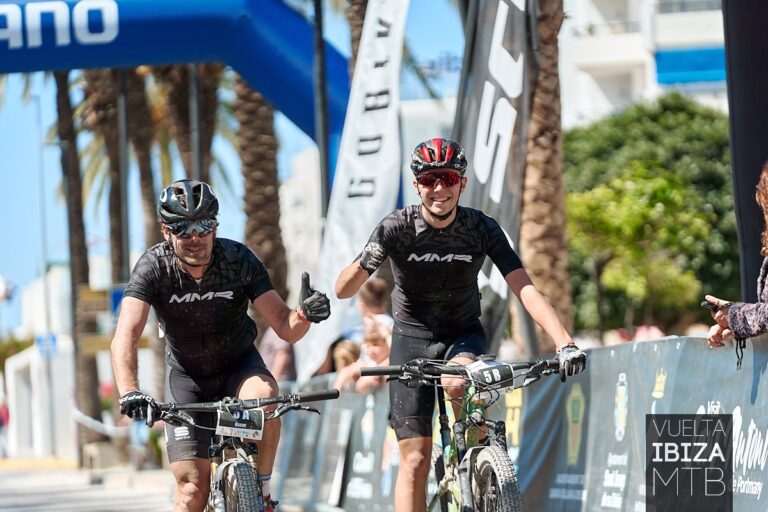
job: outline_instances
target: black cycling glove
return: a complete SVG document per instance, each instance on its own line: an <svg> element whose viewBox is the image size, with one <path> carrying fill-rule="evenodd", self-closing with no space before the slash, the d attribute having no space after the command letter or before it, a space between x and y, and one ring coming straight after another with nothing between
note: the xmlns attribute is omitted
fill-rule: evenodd
<svg viewBox="0 0 768 512"><path fill-rule="evenodd" d="M574 375L582 371L586 368L586 353L580 350L575 344L563 346L557 353L557 357L560 367L560 373L561 381L565 382L566 378Z"/></svg>
<svg viewBox="0 0 768 512"><path fill-rule="evenodd" d="M143 393L137 390L130 391L121 396L119 402L121 414L125 415L133 419L147 419L148 415L148 409L155 404L154 399L149 395Z"/></svg>
<svg viewBox="0 0 768 512"><path fill-rule="evenodd" d="M384 249L380 244L373 242L369 242L366 246L361 254L360 261L360 266L371 275L381 266L386 256Z"/></svg>
<svg viewBox="0 0 768 512"><path fill-rule="evenodd" d="M302 277L302 285L299 300L301 310L305 319L313 323L317 323L328 318L330 314L330 302L325 294L313 289L310 285L310 280L308 272L303 272Z"/></svg>

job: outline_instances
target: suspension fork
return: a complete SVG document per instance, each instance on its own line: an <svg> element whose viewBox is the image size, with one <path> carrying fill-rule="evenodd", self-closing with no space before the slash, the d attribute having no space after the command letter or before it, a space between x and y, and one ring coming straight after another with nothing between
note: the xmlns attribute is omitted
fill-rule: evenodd
<svg viewBox="0 0 768 512"><path fill-rule="evenodd" d="M451 445L451 434L445 401L445 394L443 388L439 386L436 387L438 408L438 417L440 432L441 443L443 450L444 461L447 460L448 454L448 450Z"/></svg>

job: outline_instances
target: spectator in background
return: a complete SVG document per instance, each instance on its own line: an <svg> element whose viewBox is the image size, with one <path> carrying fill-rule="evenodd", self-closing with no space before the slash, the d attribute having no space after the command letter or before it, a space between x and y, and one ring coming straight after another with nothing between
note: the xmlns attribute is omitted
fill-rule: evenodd
<svg viewBox="0 0 768 512"><path fill-rule="evenodd" d="M360 355L360 345L354 341L344 337L340 337L332 343L327 352L325 360L314 374L316 376L337 372L357 361Z"/></svg>
<svg viewBox="0 0 768 512"><path fill-rule="evenodd" d="M9 421L9 411L5 401L4 397L0 396L0 458L7 458L7 448L6 444L7 440L6 433L8 429ZM0 373L0 378L2 375ZM0 385L2 382L0 380Z"/></svg>
<svg viewBox="0 0 768 512"><path fill-rule="evenodd" d="M711 295L706 295L705 299L713 306L712 313L715 323L710 329L707 338L709 346L717 348L724 346L726 340L736 338L737 368L741 367L741 358L746 339L768 332L768 288L765 283L768 278L768 161L763 166L757 187L756 200L762 211L764 219L764 225L761 240L761 254L764 258L757 282L757 292L758 302L754 303L734 302L723 300Z"/></svg>
<svg viewBox="0 0 768 512"><path fill-rule="evenodd" d="M353 364L348 366L337 372L337 376L333 386L341 391L354 386L355 392L366 393L377 387L383 385L386 380L383 376L360 377L360 367L381 366L388 365L392 331L391 326L384 325L368 317L365 321L366 325L364 333L361 357Z"/></svg>
<svg viewBox="0 0 768 512"><path fill-rule="evenodd" d="M373 320L391 328L394 322L389 312L391 303L389 286L386 281L380 278L371 278L362 285L357 293L357 300L356 304L361 316L361 323L345 334L346 337L362 344L365 329L366 321Z"/></svg>
<svg viewBox="0 0 768 512"><path fill-rule="evenodd" d="M274 329L269 327L262 338L260 343L258 349L267 367L278 382L285 381L296 381L296 373L293 346L283 339L278 336Z"/></svg>

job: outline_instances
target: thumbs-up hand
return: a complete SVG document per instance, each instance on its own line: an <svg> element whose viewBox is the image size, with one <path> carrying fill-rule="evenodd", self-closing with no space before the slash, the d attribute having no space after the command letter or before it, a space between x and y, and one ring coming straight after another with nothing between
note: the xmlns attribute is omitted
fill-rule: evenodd
<svg viewBox="0 0 768 512"><path fill-rule="evenodd" d="M305 319L311 322L317 323L328 318L330 314L330 302L325 294L313 289L310 284L310 278L308 272L302 272L302 283L299 300L299 306Z"/></svg>

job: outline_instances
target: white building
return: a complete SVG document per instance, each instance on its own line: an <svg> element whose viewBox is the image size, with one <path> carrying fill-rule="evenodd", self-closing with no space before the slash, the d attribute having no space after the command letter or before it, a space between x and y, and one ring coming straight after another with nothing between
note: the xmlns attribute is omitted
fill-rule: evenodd
<svg viewBox="0 0 768 512"><path fill-rule="evenodd" d="M560 33L560 67L563 127L567 128L588 123L618 111L640 100L649 100L671 89L676 89L707 105L727 111L727 98L725 76L724 32L720 0L565 0L564 7L566 18Z"/></svg>

